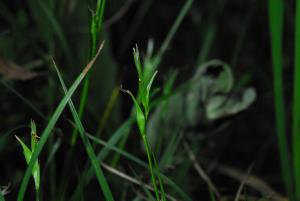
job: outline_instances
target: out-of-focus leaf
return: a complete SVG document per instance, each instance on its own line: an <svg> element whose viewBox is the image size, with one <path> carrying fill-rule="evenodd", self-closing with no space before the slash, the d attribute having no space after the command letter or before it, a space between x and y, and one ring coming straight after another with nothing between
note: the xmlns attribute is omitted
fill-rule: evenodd
<svg viewBox="0 0 300 201"><path fill-rule="evenodd" d="M203 99L207 98L207 96L210 96L217 93L227 93L231 91L233 87L234 81L234 79L229 65L224 62L220 60L215 59L205 63L202 65L198 67L198 69L192 79L194 80L194 81L191 87L190 86L191 90L202 90L202 95Z"/></svg>
<svg viewBox="0 0 300 201"><path fill-rule="evenodd" d="M212 97L208 102L206 109L206 115L208 119L212 120L223 117L236 114L243 110L247 109L255 100L256 98L256 91L252 88L248 88L240 93L236 93L231 95L227 97L221 95Z"/></svg>
<svg viewBox="0 0 300 201"><path fill-rule="evenodd" d="M227 97L223 95L219 95L215 96L212 96L214 97L210 98L207 104L205 109L207 118L210 119L216 119L224 115L225 109L224 107Z"/></svg>
<svg viewBox="0 0 300 201"><path fill-rule="evenodd" d="M165 104L160 104L153 112L148 121L147 126L147 136L150 146L154 149L158 140L159 136L170 136L178 131L181 127L185 125L185 116L184 101L181 95L177 94L178 95L174 95L167 100L166 100Z"/></svg>
<svg viewBox="0 0 300 201"><path fill-rule="evenodd" d="M2 58L0 58L0 74L9 79L18 80L23 80L21 81L32 79L39 75L38 74L38 73L31 71L20 66L10 61L8 61Z"/></svg>
<svg viewBox="0 0 300 201"><path fill-rule="evenodd" d="M11 184L9 184L5 186L0 186L0 201L5 201L4 196L8 194L9 192L10 194L10 190Z"/></svg>
<svg viewBox="0 0 300 201"><path fill-rule="evenodd" d="M205 63L199 67L192 79L191 86L187 94L186 103L186 107L187 125L194 126L201 121L212 120L225 116L225 113L221 111L226 100L232 90L234 84L234 80L232 72L229 65L222 61L216 59Z"/></svg>
<svg viewBox="0 0 300 201"><path fill-rule="evenodd" d="M160 104L150 117L147 126L147 132L148 138L152 147L155 147L161 136L160 132L163 131L165 139L170 139L170 136L177 132L185 127L191 127L196 126L200 123L204 125L212 121L225 117L236 114L248 108L253 103L256 98L256 92L252 87L245 90L240 89L238 93L233 89L234 83L233 73L232 72L229 65L222 61L218 60L212 60L198 67L192 78L182 85L185 85L184 89L178 93L170 95L164 102L168 104Z"/></svg>

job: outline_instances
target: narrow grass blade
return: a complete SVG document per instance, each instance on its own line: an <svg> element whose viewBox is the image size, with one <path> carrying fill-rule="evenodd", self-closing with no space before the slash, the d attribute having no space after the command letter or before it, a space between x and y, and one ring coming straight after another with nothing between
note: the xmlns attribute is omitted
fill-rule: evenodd
<svg viewBox="0 0 300 201"><path fill-rule="evenodd" d="M226 0L221 0L217 1L211 2L215 5L213 10L212 10L210 15L208 19L208 23L206 27L203 27L205 31L205 34L203 40L203 44L199 52L199 54L196 61L196 66L199 66L206 61L209 57L210 52L217 32L217 19L222 13L227 2Z"/></svg>
<svg viewBox="0 0 300 201"><path fill-rule="evenodd" d="M160 63L163 56L169 46L170 43L178 29L184 18L193 4L193 0L186 0L186 1L180 12L165 39L157 54L156 56L155 54L154 69L156 69Z"/></svg>
<svg viewBox="0 0 300 201"><path fill-rule="evenodd" d="M69 103L68 103L74 119L79 132L81 138L86 149L88 155L90 159L92 165L96 174L97 179L101 189L102 189L104 195L106 200L113 201L114 199L106 179L102 170L99 164L95 153L91 144L87 138L85 134L86 132L77 113L73 103L71 99L70 98ZM54 62L54 64L55 68L57 72L60 82L65 93L66 94L67 93L67 89L60 73ZM103 45L98 49L102 50L101 49Z"/></svg>
<svg viewBox="0 0 300 201"><path fill-rule="evenodd" d="M142 66L140 59L139 50L137 44L135 48L133 48L133 54L135 65L138 73L138 77L141 81L143 79Z"/></svg>
<svg viewBox="0 0 300 201"><path fill-rule="evenodd" d="M105 108L105 110L103 114L99 123L99 125L96 131L95 136L100 137L102 133L105 128L110 116L111 115L115 105L116 105L119 96L120 90L119 92L119 87L115 87L112 92L107 104Z"/></svg>
<svg viewBox="0 0 300 201"><path fill-rule="evenodd" d="M154 162L155 170L157 171L157 175L159 183L161 195L163 201L166 201L166 196L164 188L163 182L161 178L161 173L159 169L158 162L157 162L155 154L152 151L152 157Z"/></svg>
<svg viewBox="0 0 300 201"><path fill-rule="evenodd" d="M90 59L94 57L96 54L96 49L98 45L99 37L102 28L104 12L106 1L107 0L97 0L96 13L92 15L90 25L90 35L91 43L89 57ZM79 111L79 115L80 119L82 118L85 108L88 94L90 85L90 75L88 75L85 80L83 85L83 89L80 98ZM76 144L78 131L75 127L72 134L71 143L72 145Z"/></svg>
<svg viewBox="0 0 300 201"><path fill-rule="evenodd" d="M295 62L294 83L294 89L293 112L292 110L293 118L293 123L292 127L293 135L293 150L294 168L296 196L296 200L300 200L300 1L298 0L297 0L296 11L296 17L295 22L296 26L295 31L296 29L295 36Z"/></svg>
<svg viewBox="0 0 300 201"><path fill-rule="evenodd" d="M105 147L114 151L125 157L135 163L141 166L141 167L148 168L148 164L143 161L142 160L127 152L118 148L117 147L106 142L100 139L96 138L92 135L91 134L87 134L88 138L100 145L105 146ZM163 174L161 174L162 180L167 184L168 184L181 196L183 200L188 201L192 201L192 200L178 185L165 175ZM155 170L154 170L157 175L159 173Z"/></svg>
<svg viewBox="0 0 300 201"><path fill-rule="evenodd" d="M38 192L40 185L40 166L38 162L39 161L36 161L32 170L32 175L35 183L35 187ZM27 165L30 161L32 154L32 152L34 149L31 151L27 146L21 139L16 136L15 136L17 140L18 140L22 147L24 156L27 163Z"/></svg>
<svg viewBox="0 0 300 201"><path fill-rule="evenodd" d="M49 21L45 23L48 23L50 27L51 26L58 39L62 45L62 47L67 57L68 61L72 63L71 61L74 60L72 54L71 49L69 45L65 35L62 29L53 12L50 11L53 10L49 8L49 6L46 1L29 1L30 4L34 4L37 5L40 10L40 12L38 13L42 14L43 13L46 18Z"/></svg>
<svg viewBox="0 0 300 201"><path fill-rule="evenodd" d="M283 73L282 60L283 57L282 52L282 43L283 21L283 13L284 9L282 0L269 0L269 18L271 38L271 47L273 70L273 79L275 110L277 131L278 145L279 150L282 173L283 178L287 193L290 199L293 200L293 184L291 167L291 163L289 158L287 141L286 130L286 125L285 110L283 88L283 80L282 71Z"/></svg>
<svg viewBox="0 0 300 201"><path fill-rule="evenodd" d="M135 118L131 118L122 124L122 125L116 132L112 134L111 138L109 139L107 143L109 146L113 146L116 145L123 136L125 134L126 134L134 122ZM73 195L70 200L73 201L78 200L78 199L80 196L80 188L84 187L83 186L88 184L93 177L93 171L92 167L88 167L84 172L83 170L84 174L81 177L85 179L80 180L75 190L74 191ZM106 146L104 147L103 147L97 156L97 160L103 161L108 155L110 153L111 149L107 146Z"/></svg>
<svg viewBox="0 0 300 201"><path fill-rule="evenodd" d="M207 29L205 33L203 45L202 44L201 50L198 56L197 62L197 66L199 66L203 63L208 59L209 53L213 44L214 38L215 38L216 30L216 25L214 24L210 24Z"/></svg>
<svg viewBox="0 0 300 201"><path fill-rule="evenodd" d="M182 138L180 134L180 132L176 132L178 133L174 133L174 134L171 138L169 142L167 147L166 147L164 152L161 158L159 165L161 168L165 168L167 166L171 163L177 149L180 141Z"/></svg>
<svg viewBox="0 0 300 201"><path fill-rule="evenodd" d="M37 160L51 132L61 114L66 106L66 105L77 88L82 81L93 64L94 62L94 58L84 69L80 75L79 75L66 94L57 107L49 122L47 126L41 135L41 136L40 140L33 153L31 159L29 163L22 181L20 189L18 193L18 201L23 201L24 199L25 192L27 188L31 173L35 163Z"/></svg>

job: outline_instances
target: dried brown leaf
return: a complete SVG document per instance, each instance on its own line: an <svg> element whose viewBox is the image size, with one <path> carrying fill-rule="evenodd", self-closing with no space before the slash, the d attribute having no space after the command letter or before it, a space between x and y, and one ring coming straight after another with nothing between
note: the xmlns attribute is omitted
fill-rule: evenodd
<svg viewBox="0 0 300 201"><path fill-rule="evenodd" d="M29 80L35 78L38 74L38 73L31 71L20 66L14 63L15 62L8 61L2 58L0 58L0 74L9 79L18 80L23 80L21 81Z"/></svg>

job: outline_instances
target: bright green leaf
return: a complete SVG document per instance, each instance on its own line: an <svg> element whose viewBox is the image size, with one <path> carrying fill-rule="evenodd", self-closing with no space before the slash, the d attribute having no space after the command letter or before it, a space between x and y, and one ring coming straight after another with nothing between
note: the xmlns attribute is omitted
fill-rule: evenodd
<svg viewBox="0 0 300 201"><path fill-rule="evenodd" d="M40 167L38 161L36 161L32 170L32 175L34 179L35 185L36 190L39 190L40 184ZM28 164L29 164L32 154L32 152L21 139L16 136L15 136L17 140L18 140L22 147L24 156L27 163Z"/></svg>
<svg viewBox="0 0 300 201"><path fill-rule="evenodd" d="M30 123L31 131L31 150L34 151L37 141L37 134L35 122L32 120L31 121L31 125Z"/></svg>
<svg viewBox="0 0 300 201"><path fill-rule="evenodd" d="M139 129L141 134L144 135L145 131L146 119L144 114L138 103L132 93L128 90L121 90L124 92L130 95L134 103L134 104L136 111L136 117Z"/></svg>
<svg viewBox="0 0 300 201"><path fill-rule="evenodd" d="M133 53L135 65L138 73L139 79L140 82L143 79L142 66L140 59L139 50L137 44L135 48L133 48Z"/></svg>

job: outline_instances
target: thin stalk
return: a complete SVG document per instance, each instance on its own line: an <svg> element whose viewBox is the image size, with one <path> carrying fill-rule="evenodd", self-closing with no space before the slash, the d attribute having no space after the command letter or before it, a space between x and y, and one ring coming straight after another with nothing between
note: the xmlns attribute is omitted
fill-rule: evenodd
<svg viewBox="0 0 300 201"><path fill-rule="evenodd" d="M154 67L154 69L156 69L160 63L164 54L169 46L170 43L178 29L184 18L190 9L193 3L193 0L186 0L185 4L184 5L176 19L170 30L165 39L158 52L155 56Z"/></svg>
<svg viewBox="0 0 300 201"><path fill-rule="evenodd" d="M286 124L285 109L283 89L283 80L282 73L283 75L282 48L283 12L283 0L269 0L269 18L271 38L271 49L273 69L273 84L276 122L278 143L281 167L282 174L286 190L286 191L291 201L293 197L293 185L291 164L288 152L287 138L286 133Z"/></svg>
<svg viewBox="0 0 300 201"><path fill-rule="evenodd" d="M84 81L83 86L83 87L80 98L79 113L78 111L79 117L81 120L84 112L84 111L87 99L90 83L90 76L89 73ZM76 127L73 131L71 141L71 145L72 145L76 144L77 140L78 133L78 129Z"/></svg>
<svg viewBox="0 0 300 201"><path fill-rule="evenodd" d="M161 174L159 168L158 163L156 159L155 155L152 151L152 156L154 161L155 167L157 174L157 175L159 182L161 193L162 199L160 200L165 201L166 201L166 196L163 183L161 176Z"/></svg>
<svg viewBox="0 0 300 201"><path fill-rule="evenodd" d="M100 145L104 146L103 150L104 149L108 149L120 154L121 155L125 157L127 159L144 168L145 168L149 167L147 163L133 155L127 152L123 149L121 149L114 145L111 145L111 143L103 141L104 140L99 139L94 137L94 134L87 133L88 138ZM189 201L192 201L192 199L174 182L165 175L163 174L161 174L161 176L162 180L166 183L178 193L178 194L183 198L179 200ZM156 168L154 171L157 175L158 173L157 169Z"/></svg>
<svg viewBox="0 0 300 201"><path fill-rule="evenodd" d="M198 56L197 62L197 66L199 66L206 61L209 55L209 53L211 49L215 36L216 32L216 25L214 24L210 24L207 29L205 35L202 47L200 52Z"/></svg>
<svg viewBox="0 0 300 201"><path fill-rule="evenodd" d="M295 188L296 200L300 201L300 1L298 0L297 0L296 11L296 17L295 21L296 25L295 30L295 65L294 80L293 111L293 123L292 127L293 135L293 156L294 166L295 184Z"/></svg>
<svg viewBox="0 0 300 201"><path fill-rule="evenodd" d="M95 13L92 13L92 15L90 25L90 38L91 42L90 43L90 47L89 60L90 60L96 55L98 43L99 43L99 35L102 29L104 11L106 0L98 0ZM81 120L82 118L86 104L87 99L90 85L90 72L85 79L82 92L80 98L79 111L78 113ZM76 144L78 133L78 131L76 127L73 131L72 135L71 142L72 145Z"/></svg>
<svg viewBox="0 0 300 201"><path fill-rule="evenodd" d="M213 3L217 5L215 5L213 10L209 18L207 27L204 28L204 30L206 30L203 40L203 44L200 51L196 61L196 66L199 66L207 60L209 56L217 32L217 28L216 23L217 25L217 19L222 13L226 4L227 0L220 0L216 2Z"/></svg>
<svg viewBox="0 0 300 201"><path fill-rule="evenodd" d="M41 200L39 198L39 191L40 190L36 189L36 201L37 201Z"/></svg>
<svg viewBox="0 0 300 201"><path fill-rule="evenodd" d="M157 201L160 201L160 199L157 186L156 183L155 175L154 174L152 160L150 148L148 142L146 135L147 134L143 134L143 137L142 137L144 145L145 145L148 161L149 171L150 169L151 178L155 193Z"/></svg>
<svg viewBox="0 0 300 201"><path fill-rule="evenodd" d="M100 137L110 116L119 96L119 87L115 87L108 102L105 110L103 115L101 119L95 135L97 136L95 137Z"/></svg>

